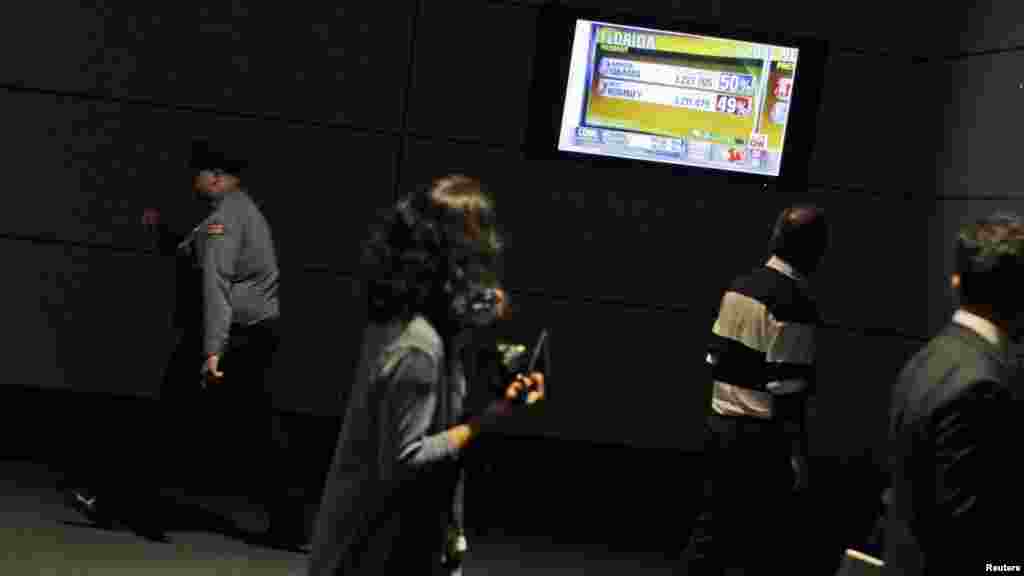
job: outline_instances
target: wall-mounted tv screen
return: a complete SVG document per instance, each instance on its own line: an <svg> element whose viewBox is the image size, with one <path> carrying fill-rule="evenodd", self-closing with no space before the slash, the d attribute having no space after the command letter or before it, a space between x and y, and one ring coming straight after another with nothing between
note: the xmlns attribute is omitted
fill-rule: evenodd
<svg viewBox="0 0 1024 576"><path fill-rule="evenodd" d="M802 87L798 73L802 54L798 45L777 45L583 19L575 19L557 147L563 152L651 161L775 177L779 176L794 104L805 104L794 97Z"/></svg>

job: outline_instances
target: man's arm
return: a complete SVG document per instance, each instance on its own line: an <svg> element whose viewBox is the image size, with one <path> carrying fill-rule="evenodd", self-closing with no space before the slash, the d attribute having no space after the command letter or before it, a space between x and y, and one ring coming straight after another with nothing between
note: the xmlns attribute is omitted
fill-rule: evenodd
<svg viewBox="0 0 1024 576"><path fill-rule="evenodd" d="M218 213L197 231L200 240L204 243L202 265L203 273L204 339L204 351L207 356L222 354L227 341L232 315L229 296L242 232L240 224L237 220Z"/></svg>

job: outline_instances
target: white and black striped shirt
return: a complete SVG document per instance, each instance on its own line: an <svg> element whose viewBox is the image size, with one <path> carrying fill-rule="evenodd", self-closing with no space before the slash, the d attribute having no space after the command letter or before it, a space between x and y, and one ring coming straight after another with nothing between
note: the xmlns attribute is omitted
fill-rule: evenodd
<svg viewBox="0 0 1024 576"><path fill-rule="evenodd" d="M770 419L774 416L774 396L808 391L814 382L815 328L819 321L817 306L807 293L804 279L789 265L777 257L772 257L765 266L735 280L723 297L718 316L712 330L712 340L707 360L712 366L713 387L712 408L715 414Z"/></svg>

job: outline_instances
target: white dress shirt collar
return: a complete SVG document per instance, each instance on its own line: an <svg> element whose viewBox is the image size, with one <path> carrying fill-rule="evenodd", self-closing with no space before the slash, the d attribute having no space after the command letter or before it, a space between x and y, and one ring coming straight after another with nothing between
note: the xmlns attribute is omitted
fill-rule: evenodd
<svg viewBox="0 0 1024 576"><path fill-rule="evenodd" d="M984 339L994 345L999 351L1003 358L1009 361L1010 356L1009 343L1009 338L1005 332L989 320L961 308L956 311L953 316L953 322L972 330Z"/></svg>
<svg viewBox="0 0 1024 576"><path fill-rule="evenodd" d="M765 265L798 282L805 282L806 278L796 271L795 268L788 263L777 256L773 255Z"/></svg>

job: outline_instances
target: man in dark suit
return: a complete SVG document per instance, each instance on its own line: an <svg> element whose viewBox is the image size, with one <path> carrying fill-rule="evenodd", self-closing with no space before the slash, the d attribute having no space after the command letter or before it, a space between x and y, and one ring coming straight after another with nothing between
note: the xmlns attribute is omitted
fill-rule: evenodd
<svg viewBox="0 0 1024 576"><path fill-rule="evenodd" d="M1021 493L1012 470L1017 456L1015 422L1019 416L1010 387L1010 338L1019 332L1023 318L1020 298L1024 267L1024 221L1012 214L997 214L964 227L956 239L956 270L951 282L960 295L961 304L948 325L907 363L894 390L890 413L891 472L892 482L886 521L885 569L887 574L914 575L986 573L1024 564L1024 541L1010 523L1020 519Z"/></svg>

